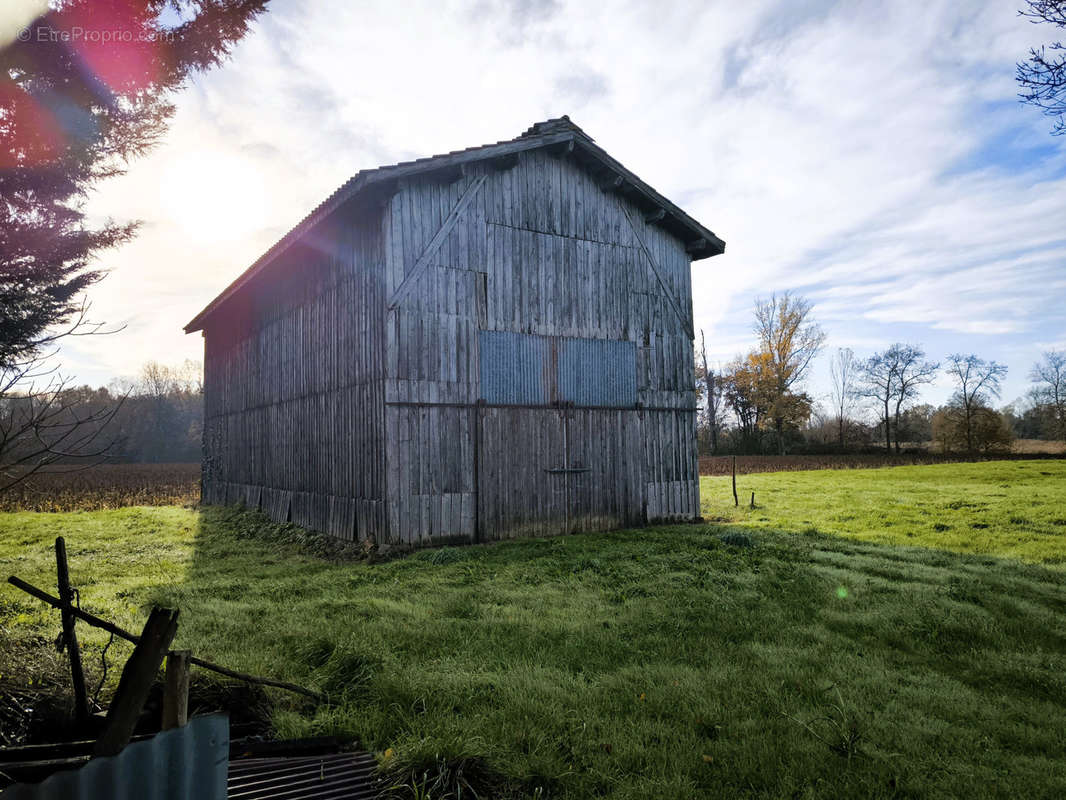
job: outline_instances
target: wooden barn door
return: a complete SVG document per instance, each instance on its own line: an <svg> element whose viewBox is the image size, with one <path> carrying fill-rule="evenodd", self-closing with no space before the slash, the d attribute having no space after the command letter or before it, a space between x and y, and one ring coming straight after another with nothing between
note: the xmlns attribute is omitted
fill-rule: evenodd
<svg viewBox="0 0 1066 800"><path fill-rule="evenodd" d="M567 408L545 409L483 407L478 410L478 540L553 535L615 528L643 522L641 433L639 412L626 410L577 409Z"/></svg>
<svg viewBox="0 0 1066 800"><path fill-rule="evenodd" d="M478 533L481 540L607 529L644 521L642 412L636 409L636 345L629 341L554 337L496 331L479 332L480 398L484 405L478 407Z"/></svg>
<svg viewBox="0 0 1066 800"><path fill-rule="evenodd" d="M477 483L478 499L478 540L485 540L552 535L562 532L566 523L565 481L564 474L554 471L565 464L564 431L558 410L483 406L478 409Z"/></svg>
<svg viewBox="0 0 1066 800"><path fill-rule="evenodd" d="M640 415L634 410L600 409L572 409L563 412L564 436L568 472L565 476L567 503L567 532L605 530L643 522L642 475L643 454Z"/></svg>

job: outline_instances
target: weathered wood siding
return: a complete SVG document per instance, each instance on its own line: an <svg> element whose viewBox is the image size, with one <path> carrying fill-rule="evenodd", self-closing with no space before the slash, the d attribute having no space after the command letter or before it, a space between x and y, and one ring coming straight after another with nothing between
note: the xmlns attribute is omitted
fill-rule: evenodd
<svg viewBox="0 0 1066 800"><path fill-rule="evenodd" d="M412 179L402 184L385 209L383 222L386 282L386 428L390 542L422 544L453 539L487 539L607 528L659 519L690 519L698 514L693 378L690 261L682 243L651 223L622 196L604 192L588 173L564 157L537 150L507 170L477 163L458 180ZM482 404L479 332L496 331L572 340L615 340L636 346L636 405L610 408L550 408L550 387L520 395L525 401L501 407ZM559 351L530 338L527 350L535 355Z"/></svg>
<svg viewBox="0 0 1066 800"><path fill-rule="evenodd" d="M379 214L347 207L305 237L252 292L233 304L205 329L205 412L203 498L206 503L243 503L262 510L278 521L288 520L347 539L381 537L385 534L384 383L384 294Z"/></svg>
<svg viewBox="0 0 1066 800"><path fill-rule="evenodd" d="M502 168L480 161L459 172L401 179L380 208L343 207L313 229L206 323L204 502L246 504L282 519L344 538L417 545L602 529L698 516L690 261L681 242L645 218L625 196L607 192L571 158L540 150ZM518 368L528 372L512 376L491 371Z"/></svg>

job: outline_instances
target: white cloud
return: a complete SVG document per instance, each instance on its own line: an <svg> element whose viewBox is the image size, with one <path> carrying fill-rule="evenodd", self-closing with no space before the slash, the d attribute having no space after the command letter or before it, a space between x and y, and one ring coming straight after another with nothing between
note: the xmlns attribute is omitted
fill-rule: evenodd
<svg viewBox="0 0 1066 800"><path fill-rule="evenodd" d="M131 372L143 358L178 360L198 351L199 340L180 334L181 325L315 204L360 168L515 136L534 121L567 112L608 151L727 240L727 254L693 265L696 325L705 329L717 360L746 349L752 295L794 287L811 295L834 340L868 343L923 339L944 350L974 334L1058 339L1043 329L1065 303L1066 142L1052 140L1036 111L1014 105L1013 64L1041 34L1007 6L929 2L802 5L783 2L665 4L555 2L337 3L274 6L223 68L206 76L184 96L166 145L100 194L96 210L118 217L140 216L148 222L139 240L108 260L115 272L92 295L103 318L130 320L128 331L103 342L79 343L69 360L100 383L111 372ZM191 161L204 164L239 163L256 178L242 181L201 168L205 209L174 208L197 201L165 194L166 177ZM234 211L234 237L190 236L188 220L202 219L221 192ZM1040 161L1025 163L1024 149L1042 148Z"/></svg>

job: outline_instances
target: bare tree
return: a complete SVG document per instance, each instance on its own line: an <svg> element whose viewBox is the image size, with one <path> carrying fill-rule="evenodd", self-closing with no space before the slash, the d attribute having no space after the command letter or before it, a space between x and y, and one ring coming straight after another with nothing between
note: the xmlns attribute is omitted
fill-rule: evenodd
<svg viewBox="0 0 1066 800"><path fill-rule="evenodd" d="M0 493L42 472L73 471L93 466L103 460L114 444L105 434L122 404L121 400L101 406L85 402L51 363L49 356L33 356L19 362L10 363L0 371Z"/></svg>
<svg viewBox="0 0 1066 800"><path fill-rule="evenodd" d="M7 357L0 360L0 493L42 471L69 471L95 465L107 455L114 443L101 438L120 408L122 401L102 407L84 403L72 389L69 379L61 375L55 361L58 344L72 337L114 334L125 326L105 330L104 324L89 320L89 304L84 302L78 308L75 318L64 327L48 330L34 341L22 344L15 355L11 348L5 350Z"/></svg>
<svg viewBox="0 0 1066 800"><path fill-rule="evenodd" d="M894 419L895 445L896 452L900 452L900 416L905 407L918 398L921 387L930 383L934 380L940 365L935 362L925 360L925 352L920 346L897 344L892 347L895 367Z"/></svg>
<svg viewBox="0 0 1066 800"><path fill-rule="evenodd" d="M1066 134L1066 43L1056 41L1045 47L1032 48L1027 62L1017 64L1016 78L1022 90L1019 95L1022 101L1040 108L1046 116L1055 118L1052 134ZM1066 30L1066 0L1027 0L1029 9L1018 13L1036 23L1047 23Z"/></svg>
<svg viewBox="0 0 1066 800"><path fill-rule="evenodd" d="M832 396L833 406L837 419L839 443L840 448L845 449L848 417L854 405L856 394L856 382L859 365L855 358L854 353L850 348L838 348L831 363Z"/></svg>
<svg viewBox="0 0 1066 800"><path fill-rule="evenodd" d="M1035 363L1028 376L1035 383L1034 394L1036 401L1047 406L1052 424L1052 435L1066 442L1066 350L1044 352L1042 362Z"/></svg>
<svg viewBox="0 0 1066 800"><path fill-rule="evenodd" d="M896 433L895 440L897 453L900 447L899 434L899 419L906 406L917 397L921 386L930 383L940 365L925 360L924 350L919 346L900 343L895 343L885 350L872 356L861 365L856 394L876 401L884 431L886 451L891 452L894 428Z"/></svg>
<svg viewBox="0 0 1066 800"><path fill-rule="evenodd" d="M820 326L813 320L811 303L804 298L786 292L779 296L774 294L767 300L756 300L754 329L759 341L758 353L765 376L765 390L767 394L767 418L772 421L777 436L779 453L784 454L784 430L786 423L793 424L805 408L808 417L811 404L809 398L796 392L799 383L805 378L811 363L821 349L826 337Z"/></svg>
<svg viewBox="0 0 1066 800"><path fill-rule="evenodd" d="M701 351L704 388L704 396L706 417L710 435L711 450L712 454L717 454L723 391L723 382L720 374L710 368L707 356L704 333L701 328Z"/></svg>
<svg viewBox="0 0 1066 800"><path fill-rule="evenodd" d="M890 403L894 395L896 382L896 365L893 347L883 352L876 353L861 364L859 372L859 380L856 392L857 396L864 397L876 402L881 422L884 428L886 451L891 451Z"/></svg>
<svg viewBox="0 0 1066 800"><path fill-rule="evenodd" d="M202 364L187 358L181 365L173 366L154 361L149 361L142 365L139 378L132 385L136 394L154 397L161 397L176 393L198 393L202 391Z"/></svg>
<svg viewBox="0 0 1066 800"><path fill-rule="evenodd" d="M949 357L946 370L956 383L956 393L953 399L962 412L962 419L967 451L971 452L975 451L975 420L979 410L988 408L992 399L1000 396L1002 379L1007 373L1007 367L994 361L986 361L974 355L953 354Z"/></svg>

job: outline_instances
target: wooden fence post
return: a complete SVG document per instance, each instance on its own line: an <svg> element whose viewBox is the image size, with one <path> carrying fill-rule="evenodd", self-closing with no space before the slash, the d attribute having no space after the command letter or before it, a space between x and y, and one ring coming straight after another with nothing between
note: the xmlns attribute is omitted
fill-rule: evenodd
<svg viewBox="0 0 1066 800"><path fill-rule="evenodd" d="M323 701L327 699L325 695L291 683L251 675L224 667L191 655L189 659L190 664L242 681L254 684L275 687L306 696L316 700ZM137 645L140 638L110 622L74 606L72 612L76 618L90 625L104 630L120 638ZM9 576L8 583L38 599L56 609L62 609L63 605L61 600L22 580L15 576Z"/></svg>
<svg viewBox="0 0 1066 800"><path fill-rule="evenodd" d="M73 591L70 584L68 564L64 538L60 536L55 540L55 548L57 568L57 584L59 596L62 603L61 614L63 638L69 656L75 704L75 717L79 724L84 724L89 717L85 680L75 628L76 617L73 612Z"/></svg>
<svg viewBox="0 0 1066 800"><path fill-rule="evenodd" d="M740 505L739 503L736 486L736 458L735 454L732 458L732 488L735 507Z"/></svg>
<svg viewBox="0 0 1066 800"><path fill-rule="evenodd" d="M152 611L132 655L125 665L114 697L108 712L104 728L94 748L94 756L112 756L120 752L129 741L162 662L176 633L178 611L155 607Z"/></svg>
<svg viewBox="0 0 1066 800"><path fill-rule="evenodd" d="M167 657L165 677L161 730L166 730L186 726L188 718L188 703L191 651L187 650L172 651Z"/></svg>

